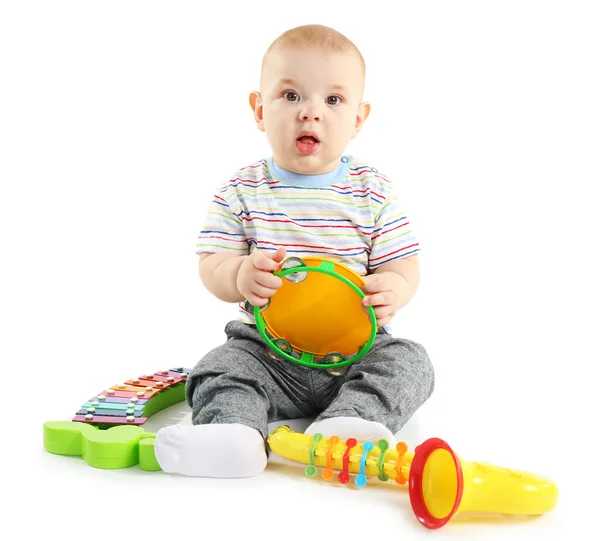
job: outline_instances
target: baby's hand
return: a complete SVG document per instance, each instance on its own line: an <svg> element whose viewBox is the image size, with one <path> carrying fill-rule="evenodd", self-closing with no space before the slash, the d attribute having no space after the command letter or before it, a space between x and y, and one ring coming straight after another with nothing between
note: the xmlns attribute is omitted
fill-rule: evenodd
<svg viewBox="0 0 600 541"><path fill-rule="evenodd" d="M411 289L407 281L400 274L393 272L384 272L377 274L372 274L365 277L366 283L361 289L367 296L362 299L362 305L366 313L366 306L372 306L376 316L378 327L382 327L391 321L397 311L409 301L411 296Z"/></svg>
<svg viewBox="0 0 600 541"><path fill-rule="evenodd" d="M239 269L237 276L236 285L240 293L254 306L264 306L282 284L282 279L272 274L278 267L285 257L286 253L286 249L280 246L275 253L267 252L256 250L244 260Z"/></svg>

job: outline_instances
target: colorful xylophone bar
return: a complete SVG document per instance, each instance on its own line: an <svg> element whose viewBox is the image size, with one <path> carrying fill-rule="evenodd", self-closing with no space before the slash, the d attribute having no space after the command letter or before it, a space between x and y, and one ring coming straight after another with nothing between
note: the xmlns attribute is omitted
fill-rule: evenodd
<svg viewBox="0 0 600 541"><path fill-rule="evenodd" d="M102 391L83 403L71 421L94 424L109 425L143 425L152 414L148 409L153 398L158 398L158 395L186 381L187 377L191 370L187 368L171 368L131 379Z"/></svg>

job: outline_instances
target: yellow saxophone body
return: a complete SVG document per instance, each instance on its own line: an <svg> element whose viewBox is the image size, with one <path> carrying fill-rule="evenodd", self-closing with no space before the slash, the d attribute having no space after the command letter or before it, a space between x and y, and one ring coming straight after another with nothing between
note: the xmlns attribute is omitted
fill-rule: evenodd
<svg viewBox="0 0 600 541"><path fill-rule="evenodd" d="M558 496L558 488L550 479L530 473L500 467L485 463L466 461L458 457L445 441L433 437L415 448L415 452L409 452L405 443L399 442L395 449L388 447L386 439L375 442L358 442L353 438L342 440L335 436L324 438L319 434L311 435L294 432L286 425L277 428L268 438L268 445L273 452L285 458L308 465L306 469L306 475L315 476L317 467L323 468L322 475L327 481L334 478L334 471L338 472L338 480L343 483L349 482L351 473L356 474L355 481L356 486L365 486L368 477L375 477L382 481L393 480L400 484L408 483L411 505L419 522L430 529L439 528L460 512L469 511L526 515L539 515L549 512L555 507Z"/></svg>

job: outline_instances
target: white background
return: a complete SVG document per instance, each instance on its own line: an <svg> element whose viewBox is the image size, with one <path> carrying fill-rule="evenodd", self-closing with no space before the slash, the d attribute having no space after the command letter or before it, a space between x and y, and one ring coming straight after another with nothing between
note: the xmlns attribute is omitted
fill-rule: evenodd
<svg viewBox="0 0 600 541"><path fill-rule="evenodd" d="M75 540L88 535L139 535L147 539L215 535L228 539L249 535L277 539L336 537L494 539L556 539L569 537L597 514L597 466L590 443L598 428L598 227L600 52L598 3L577 1L313 2L97 2L2 2L0 9L0 172L1 267L2 459L3 524L21 540L28 533ZM175 477L138 470L94 470L82 460L46 454L41 439L43 421L69 419L83 401L109 385L165 367L190 366L224 339L223 328L236 309L209 296L197 278L195 239L214 188L236 169L269 154L265 136L256 129L246 97L257 87L263 50L284 30L307 22L334 26L355 42L367 61L366 99L372 103L372 116L348 151L368 161L401 185L422 249L422 284L415 298L393 321L396 334L424 343L436 367L437 386L433 396L397 436L412 448L428 437L443 437L462 457L550 476L562 491L555 511L535 520L454 521L432 535L412 517L406 489L374 483L356 491L305 478L300 464L284 464L275 457L261 477L232 481ZM183 403L157 417L151 427L190 420Z"/></svg>

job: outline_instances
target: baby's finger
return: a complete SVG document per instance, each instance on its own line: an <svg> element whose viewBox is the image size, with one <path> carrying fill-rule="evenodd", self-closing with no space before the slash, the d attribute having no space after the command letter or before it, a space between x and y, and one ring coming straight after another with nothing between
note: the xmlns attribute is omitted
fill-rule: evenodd
<svg viewBox="0 0 600 541"><path fill-rule="evenodd" d="M268 298L261 297L257 295L253 294L251 294L247 296L248 303L249 302L252 306L256 306L261 307L267 304L268 300Z"/></svg>
<svg viewBox="0 0 600 541"><path fill-rule="evenodd" d="M376 317L378 321L384 318L389 317L393 314L392 309L388 306L383 306L379 307L374 307L374 312Z"/></svg>
<svg viewBox="0 0 600 541"><path fill-rule="evenodd" d="M278 263L270 258L262 252L258 252L253 259L253 263L255 267L260 270L269 271L274 271L279 267Z"/></svg>
<svg viewBox="0 0 600 541"><path fill-rule="evenodd" d="M265 287L257 283L252 288L252 294L262 298L269 298L273 296L277 291L277 290L273 288Z"/></svg>
<svg viewBox="0 0 600 541"><path fill-rule="evenodd" d="M366 284L361 287L362 291L366 294L371 294L389 290L389 285L386 280L378 276L370 275L366 277Z"/></svg>
<svg viewBox="0 0 600 541"><path fill-rule="evenodd" d="M362 303L365 306L385 306L390 305L392 300L392 296L390 292L381 292L383 293L378 293L367 296L363 298Z"/></svg>
<svg viewBox="0 0 600 541"><path fill-rule="evenodd" d="M281 278L271 273L267 272L260 272L256 278L256 282L262 286L274 289L279 289L282 285L283 282Z"/></svg>
<svg viewBox="0 0 600 541"><path fill-rule="evenodd" d="M377 327L382 327L388 323L392 318L393 313L387 313L384 307L378 307L373 309L374 310ZM370 315L367 306L363 306L362 308L369 317Z"/></svg>
<svg viewBox="0 0 600 541"><path fill-rule="evenodd" d="M284 247L279 247L274 254L269 254L270 258L279 263L281 263L284 259L286 255L286 248Z"/></svg>
<svg viewBox="0 0 600 541"><path fill-rule="evenodd" d="M386 325L390 322L392 318L391 316L388 316L381 319L377 319L377 325L378 327L382 327Z"/></svg>

